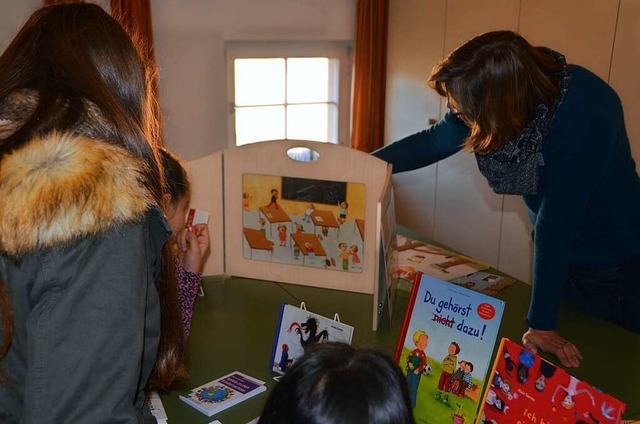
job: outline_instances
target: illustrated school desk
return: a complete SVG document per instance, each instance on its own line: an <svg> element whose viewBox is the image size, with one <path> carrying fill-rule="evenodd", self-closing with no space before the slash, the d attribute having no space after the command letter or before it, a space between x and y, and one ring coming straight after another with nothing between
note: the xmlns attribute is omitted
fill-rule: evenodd
<svg viewBox="0 0 640 424"><path fill-rule="evenodd" d="M196 299L188 351L190 375L186 380L176 383L170 391L161 392L161 398L167 412L169 424L196 424L209 423L216 419L225 424L244 424L258 416L275 382L269 366L281 303L297 305L304 301L308 310L329 317L338 312L341 321L355 327L352 341L354 345L378 345L393 355L408 300L408 292L398 291L393 319L389 322L387 308L383 311L378 332L371 331L371 295L241 278L206 277L203 282L205 296ZM578 346L584 358L580 367L569 372L628 403L625 419L640 419L640 336L614 325L591 318L566 305L561 305L560 332ZM267 391L211 417L207 417L180 400L178 394L236 370L241 371L267 382ZM520 281L498 293L497 297L505 301L506 305L498 337L507 337L519 343L525 328L524 317L528 307L530 286Z"/></svg>

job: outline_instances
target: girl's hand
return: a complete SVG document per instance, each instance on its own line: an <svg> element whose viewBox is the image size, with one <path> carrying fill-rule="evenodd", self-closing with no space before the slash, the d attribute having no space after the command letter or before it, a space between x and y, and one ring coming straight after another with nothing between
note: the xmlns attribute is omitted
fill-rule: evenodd
<svg viewBox="0 0 640 424"><path fill-rule="evenodd" d="M575 368L579 366L582 356L576 346L562 337L555 331L546 331L531 328L523 335L522 340L524 347L536 355L540 351L555 355L560 361L563 366Z"/></svg>
<svg viewBox="0 0 640 424"><path fill-rule="evenodd" d="M201 272L204 258L209 248L210 244L208 229L207 224L199 224L183 229L178 235L178 247L180 252L179 257L184 268L188 271L196 273Z"/></svg>

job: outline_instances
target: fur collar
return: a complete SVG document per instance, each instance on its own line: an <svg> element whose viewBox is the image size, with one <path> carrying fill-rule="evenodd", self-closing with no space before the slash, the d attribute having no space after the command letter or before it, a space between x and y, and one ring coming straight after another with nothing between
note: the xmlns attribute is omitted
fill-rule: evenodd
<svg viewBox="0 0 640 424"><path fill-rule="evenodd" d="M141 182L141 163L122 148L82 136L54 133L43 137L35 138L0 161L0 251L19 257L32 251L70 242L79 238L104 233L112 224L139 219L151 204L151 196Z"/></svg>

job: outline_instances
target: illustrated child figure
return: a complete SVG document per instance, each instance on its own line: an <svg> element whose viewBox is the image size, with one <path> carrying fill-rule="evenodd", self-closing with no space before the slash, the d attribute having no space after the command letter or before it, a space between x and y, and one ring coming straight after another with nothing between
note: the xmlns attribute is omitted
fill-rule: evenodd
<svg viewBox="0 0 640 424"><path fill-rule="evenodd" d="M306 254L309 256L310 260L313 260L315 257L315 253L313 244L310 242L305 242L305 244L304 245Z"/></svg>
<svg viewBox="0 0 640 424"><path fill-rule="evenodd" d="M451 379L451 392L457 394L458 394L461 386L463 386L462 381L464 374L466 361L463 360L459 362L459 366L456 371L452 374Z"/></svg>
<svg viewBox="0 0 640 424"><path fill-rule="evenodd" d="M287 234L287 226L282 224L278 226L278 237L280 242L280 246L286 246Z"/></svg>
<svg viewBox="0 0 640 424"><path fill-rule="evenodd" d="M304 232L304 229L302 224L298 223L296 225L296 234L299 234Z"/></svg>
<svg viewBox="0 0 640 424"><path fill-rule="evenodd" d="M413 335L413 342L416 347L407 357L406 376L409 387L411 405L414 409L416 405L417 392L423 370L427 365L427 357L425 353L428 343L428 336L426 332L422 330L418 330Z"/></svg>
<svg viewBox="0 0 640 424"><path fill-rule="evenodd" d="M457 354L461 351L459 346L455 341L450 344L448 351L448 355L442 360L442 371L438 383L438 391L436 395L436 399L443 399L443 402L448 403L448 393L451 387L451 378L457 364Z"/></svg>
<svg viewBox="0 0 640 424"><path fill-rule="evenodd" d="M279 367L282 372L285 372L287 368L288 364L288 360L289 356L288 351L289 349L287 344L286 343L282 345L282 351L279 363Z"/></svg>
<svg viewBox="0 0 640 424"><path fill-rule="evenodd" d="M358 246L356 245L351 245L350 248L350 253L352 261L352 264L354 268L358 268L360 264L360 259L358 253Z"/></svg>
<svg viewBox="0 0 640 424"><path fill-rule="evenodd" d="M248 192L244 192L243 195L242 202L244 212L245 211L249 211L250 209L250 205L251 197Z"/></svg>
<svg viewBox="0 0 640 424"><path fill-rule="evenodd" d="M271 193L271 199L269 205L266 207L271 208L279 209L279 206L277 202L278 196L279 193L277 189L272 189L270 193Z"/></svg>
<svg viewBox="0 0 640 424"><path fill-rule="evenodd" d="M349 259L349 253L347 250L347 244L343 242L340 242L338 246L341 252L339 256L342 260L342 269L346 271L347 269L348 271Z"/></svg>
<svg viewBox="0 0 640 424"><path fill-rule="evenodd" d="M300 254L300 249L298 245L299 244L294 244L293 252L294 254L294 258L295 260L299 260Z"/></svg>
<svg viewBox="0 0 640 424"><path fill-rule="evenodd" d="M458 396L463 397L465 394L466 390L471 388L472 384L472 374L474 367L471 362L466 362L464 368L464 372L462 377L462 381L460 382L459 389L457 393Z"/></svg>
<svg viewBox="0 0 640 424"><path fill-rule="evenodd" d="M324 237L327 237L329 232L329 228L325 226L323 226L321 231Z"/></svg>
<svg viewBox="0 0 640 424"><path fill-rule="evenodd" d="M259 218L258 222L260 227L260 231L266 236L266 220L263 218Z"/></svg>
<svg viewBox="0 0 640 424"><path fill-rule="evenodd" d="M313 204L309 204L308 207L305 212L303 217L303 221L306 222L310 223L311 221L311 216L315 210L315 206Z"/></svg>
<svg viewBox="0 0 640 424"><path fill-rule="evenodd" d="M346 221L348 205L347 201L343 201L339 203L339 216L338 220L340 224L342 224Z"/></svg>

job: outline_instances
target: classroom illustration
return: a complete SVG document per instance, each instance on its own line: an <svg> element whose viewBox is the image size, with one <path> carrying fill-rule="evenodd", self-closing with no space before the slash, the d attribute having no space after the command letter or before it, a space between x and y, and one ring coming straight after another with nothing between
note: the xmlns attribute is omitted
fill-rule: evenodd
<svg viewBox="0 0 640 424"><path fill-rule="evenodd" d="M363 272L366 189L365 184L269 175L244 174L242 182L243 246L243 256L248 259L275 262L308 267L331 269L344 272Z"/></svg>

